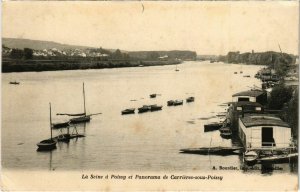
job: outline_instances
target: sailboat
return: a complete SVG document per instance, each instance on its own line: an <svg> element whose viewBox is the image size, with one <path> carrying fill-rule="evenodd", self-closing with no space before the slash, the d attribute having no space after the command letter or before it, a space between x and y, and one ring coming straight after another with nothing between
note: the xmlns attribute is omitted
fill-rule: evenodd
<svg viewBox="0 0 300 192"><path fill-rule="evenodd" d="M51 138L49 139L43 140L38 143L37 142L38 150L51 150L56 148L56 145L57 141L55 141L52 137L52 124L51 109L51 103L49 103L50 109L50 126Z"/></svg>
<svg viewBox="0 0 300 192"><path fill-rule="evenodd" d="M178 67L177 69L177 64L176 67L175 71L179 71Z"/></svg>
<svg viewBox="0 0 300 192"><path fill-rule="evenodd" d="M83 93L84 109L84 113L80 114L83 116L81 116L70 119L70 123L76 124L75 123L89 122L91 118L89 117L92 115L86 115L86 111L85 100L85 95L84 82L83 85Z"/></svg>

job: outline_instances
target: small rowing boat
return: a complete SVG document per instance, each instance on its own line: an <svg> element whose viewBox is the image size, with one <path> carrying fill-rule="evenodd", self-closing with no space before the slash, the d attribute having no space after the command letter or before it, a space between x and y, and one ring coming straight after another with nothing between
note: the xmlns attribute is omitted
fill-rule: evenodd
<svg viewBox="0 0 300 192"><path fill-rule="evenodd" d="M248 151L244 153L244 161L249 165L253 165L257 162L258 156L258 154L254 151Z"/></svg>
<svg viewBox="0 0 300 192"><path fill-rule="evenodd" d="M164 106L153 104L155 105L150 105L150 110L151 112L154 111L162 110L162 107Z"/></svg>
<svg viewBox="0 0 300 192"><path fill-rule="evenodd" d="M150 106L146 105L141 106L143 107L138 108L138 113L142 113L150 111Z"/></svg>
<svg viewBox="0 0 300 192"><path fill-rule="evenodd" d="M260 162L289 162L287 161L298 159L298 153L291 153L287 154L275 155L263 157L256 159Z"/></svg>
<svg viewBox="0 0 300 192"><path fill-rule="evenodd" d="M180 152L183 153L197 154L208 155L208 154L221 155L225 156L226 155L232 155L241 153L242 147L224 147L218 146L220 147L211 147L193 148L181 149Z"/></svg>
<svg viewBox="0 0 300 192"><path fill-rule="evenodd" d="M21 83L16 81L11 82L13 81L9 82L9 84L18 85Z"/></svg>
<svg viewBox="0 0 300 192"><path fill-rule="evenodd" d="M220 133L220 136L227 139L230 138L231 138L232 134L232 132L230 128L228 127L223 127L219 129Z"/></svg>
<svg viewBox="0 0 300 192"><path fill-rule="evenodd" d="M175 106L179 105L183 105L183 100L175 100L173 104Z"/></svg>
<svg viewBox="0 0 300 192"><path fill-rule="evenodd" d="M121 112L122 115L130 114L134 114L135 112L135 108L128 108L130 109L126 109Z"/></svg>
<svg viewBox="0 0 300 192"><path fill-rule="evenodd" d="M188 97L186 100L186 102L194 102L195 98L193 97Z"/></svg>

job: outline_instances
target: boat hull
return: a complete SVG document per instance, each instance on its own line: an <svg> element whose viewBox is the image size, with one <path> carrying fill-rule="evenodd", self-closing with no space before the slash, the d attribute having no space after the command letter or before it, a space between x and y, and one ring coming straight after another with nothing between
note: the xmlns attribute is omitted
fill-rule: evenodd
<svg viewBox="0 0 300 192"><path fill-rule="evenodd" d="M293 154L281 155L276 155L268 157L263 157L257 160L260 162L263 163L269 163L267 162L274 163L284 163L286 162L298 160L298 153L291 153Z"/></svg>
<svg viewBox="0 0 300 192"><path fill-rule="evenodd" d="M162 110L162 107L158 108L155 108L150 110L151 112L156 111Z"/></svg>
<svg viewBox="0 0 300 192"><path fill-rule="evenodd" d="M154 106L150 106L150 111L152 112L153 111L157 111L162 110L162 106L152 105Z"/></svg>
<svg viewBox="0 0 300 192"><path fill-rule="evenodd" d="M144 113L149 111L149 109L140 109L139 108L138 113Z"/></svg>
<svg viewBox="0 0 300 192"><path fill-rule="evenodd" d="M150 106L142 106L144 107L138 108L138 113L144 113L150 111Z"/></svg>
<svg viewBox="0 0 300 192"><path fill-rule="evenodd" d="M197 148L181 149L180 152L183 153L196 154L207 155L211 154L218 155L226 156L227 155L236 155L240 153L243 148L241 147L210 147L212 148L207 147L203 147L201 148Z"/></svg>
<svg viewBox="0 0 300 192"><path fill-rule="evenodd" d="M167 106L173 106L174 105L174 101L172 100L171 100L167 102Z"/></svg>
<svg viewBox="0 0 300 192"><path fill-rule="evenodd" d="M91 120L90 116L86 116L82 117L79 117L70 119L70 123L75 124L77 123L90 122L90 118Z"/></svg>
<svg viewBox="0 0 300 192"><path fill-rule="evenodd" d="M186 101L187 103L192 102L194 102L194 97L190 97L186 99Z"/></svg>
<svg viewBox="0 0 300 192"><path fill-rule="evenodd" d="M64 122L62 123L54 123L52 124L52 128L54 128L54 129L68 127L69 126L69 122Z"/></svg>
<svg viewBox="0 0 300 192"><path fill-rule="evenodd" d="M56 148L56 143L57 143L56 141L52 139L47 139L49 140L44 140L38 143L37 142L38 150L39 151L44 151L51 150Z"/></svg>
<svg viewBox="0 0 300 192"><path fill-rule="evenodd" d="M225 139L230 139L232 136L231 132L230 134L228 134L220 133L220 136Z"/></svg>
<svg viewBox="0 0 300 192"><path fill-rule="evenodd" d="M223 138L227 139L231 138L232 134L231 129L228 127L223 127L219 129L220 133L220 136Z"/></svg>
<svg viewBox="0 0 300 192"><path fill-rule="evenodd" d="M173 105L175 106L182 105L183 105L183 101L182 100L180 101L174 101Z"/></svg>
<svg viewBox="0 0 300 192"><path fill-rule="evenodd" d="M9 84L17 85L21 84L18 82L10 82Z"/></svg>
<svg viewBox="0 0 300 192"><path fill-rule="evenodd" d="M255 151L249 151L245 153L244 156L244 163L245 161L247 165L253 165L257 163L258 155Z"/></svg>
<svg viewBox="0 0 300 192"><path fill-rule="evenodd" d="M125 109L127 110L123 110L121 113L122 115L133 114L135 113L135 109Z"/></svg>

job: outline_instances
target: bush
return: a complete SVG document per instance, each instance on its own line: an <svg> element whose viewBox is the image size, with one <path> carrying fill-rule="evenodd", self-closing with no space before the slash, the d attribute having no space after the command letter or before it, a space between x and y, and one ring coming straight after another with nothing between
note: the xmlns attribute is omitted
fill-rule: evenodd
<svg viewBox="0 0 300 192"><path fill-rule="evenodd" d="M270 109L281 110L285 103L286 103L290 101L293 95L293 89L289 87L287 87L282 84L281 85L274 87L272 91L271 92L271 97L270 97L268 105Z"/></svg>
<svg viewBox="0 0 300 192"><path fill-rule="evenodd" d="M298 138L298 98L298 90L296 90L294 95L293 97L288 104L287 110L286 115L287 113L286 119L290 126L291 126L293 135L294 137Z"/></svg>

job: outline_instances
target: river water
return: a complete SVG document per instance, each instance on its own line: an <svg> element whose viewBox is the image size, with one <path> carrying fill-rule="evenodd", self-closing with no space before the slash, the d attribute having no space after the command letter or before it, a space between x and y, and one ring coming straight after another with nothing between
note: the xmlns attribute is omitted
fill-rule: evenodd
<svg viewBox="0 0 300 192"><path fill-rule="evenodd" d="M218 113L226 111L226 106L220 104L231 101L231 95L239 91L247 90L251 86L255 85L260 86L260 82L253 76L262 66L244 65L233 65L220 63L196 62L190 61L178 66L180 71L176 72L174 65L149 67L67 71L12 73L2 74L2 165L2 169L31 170L97 170L120 171L134 170L145 171L210 171L215 166L229 166L239 167L243 165L241 157L237 155L229 156L209 156L185 154L178 153L181 148L216 146L234 146L239 144L236 139L222 139L218 131L205 133L203 125L209 121L221 121L216 117L209 119ZM83 104L82 85L83 81L85 85L87 114L102 112L102 115L93 116L89 123L78 125L76 130L81 134L86 134L84 138L73 139L68 143L58 143L57 148L51 152L37 152L36 142L50 137L49 120L49 102L52 103L52 117L53 122L65 120L63 116L57 116L56 113L83 113ZM274 170L263 171L259 165L259 170L239 171L246 174L280 174L295 175L298 166L294 164L277 164ZM146 104L156 104L163 105L162 111L152 112L141 114L121 115L121 110L126 108L139 107ZM171 99L184 99L190 96L195 96L195 102L173 107L167 107L166 102ZM9 81L19 80L21 85L10 85ZM53 136L57 135L67 130L53 130ZM153 93L161 94L153 99L148 97ZM242 75L250 75L250 78L246 78Z"/></svg>

